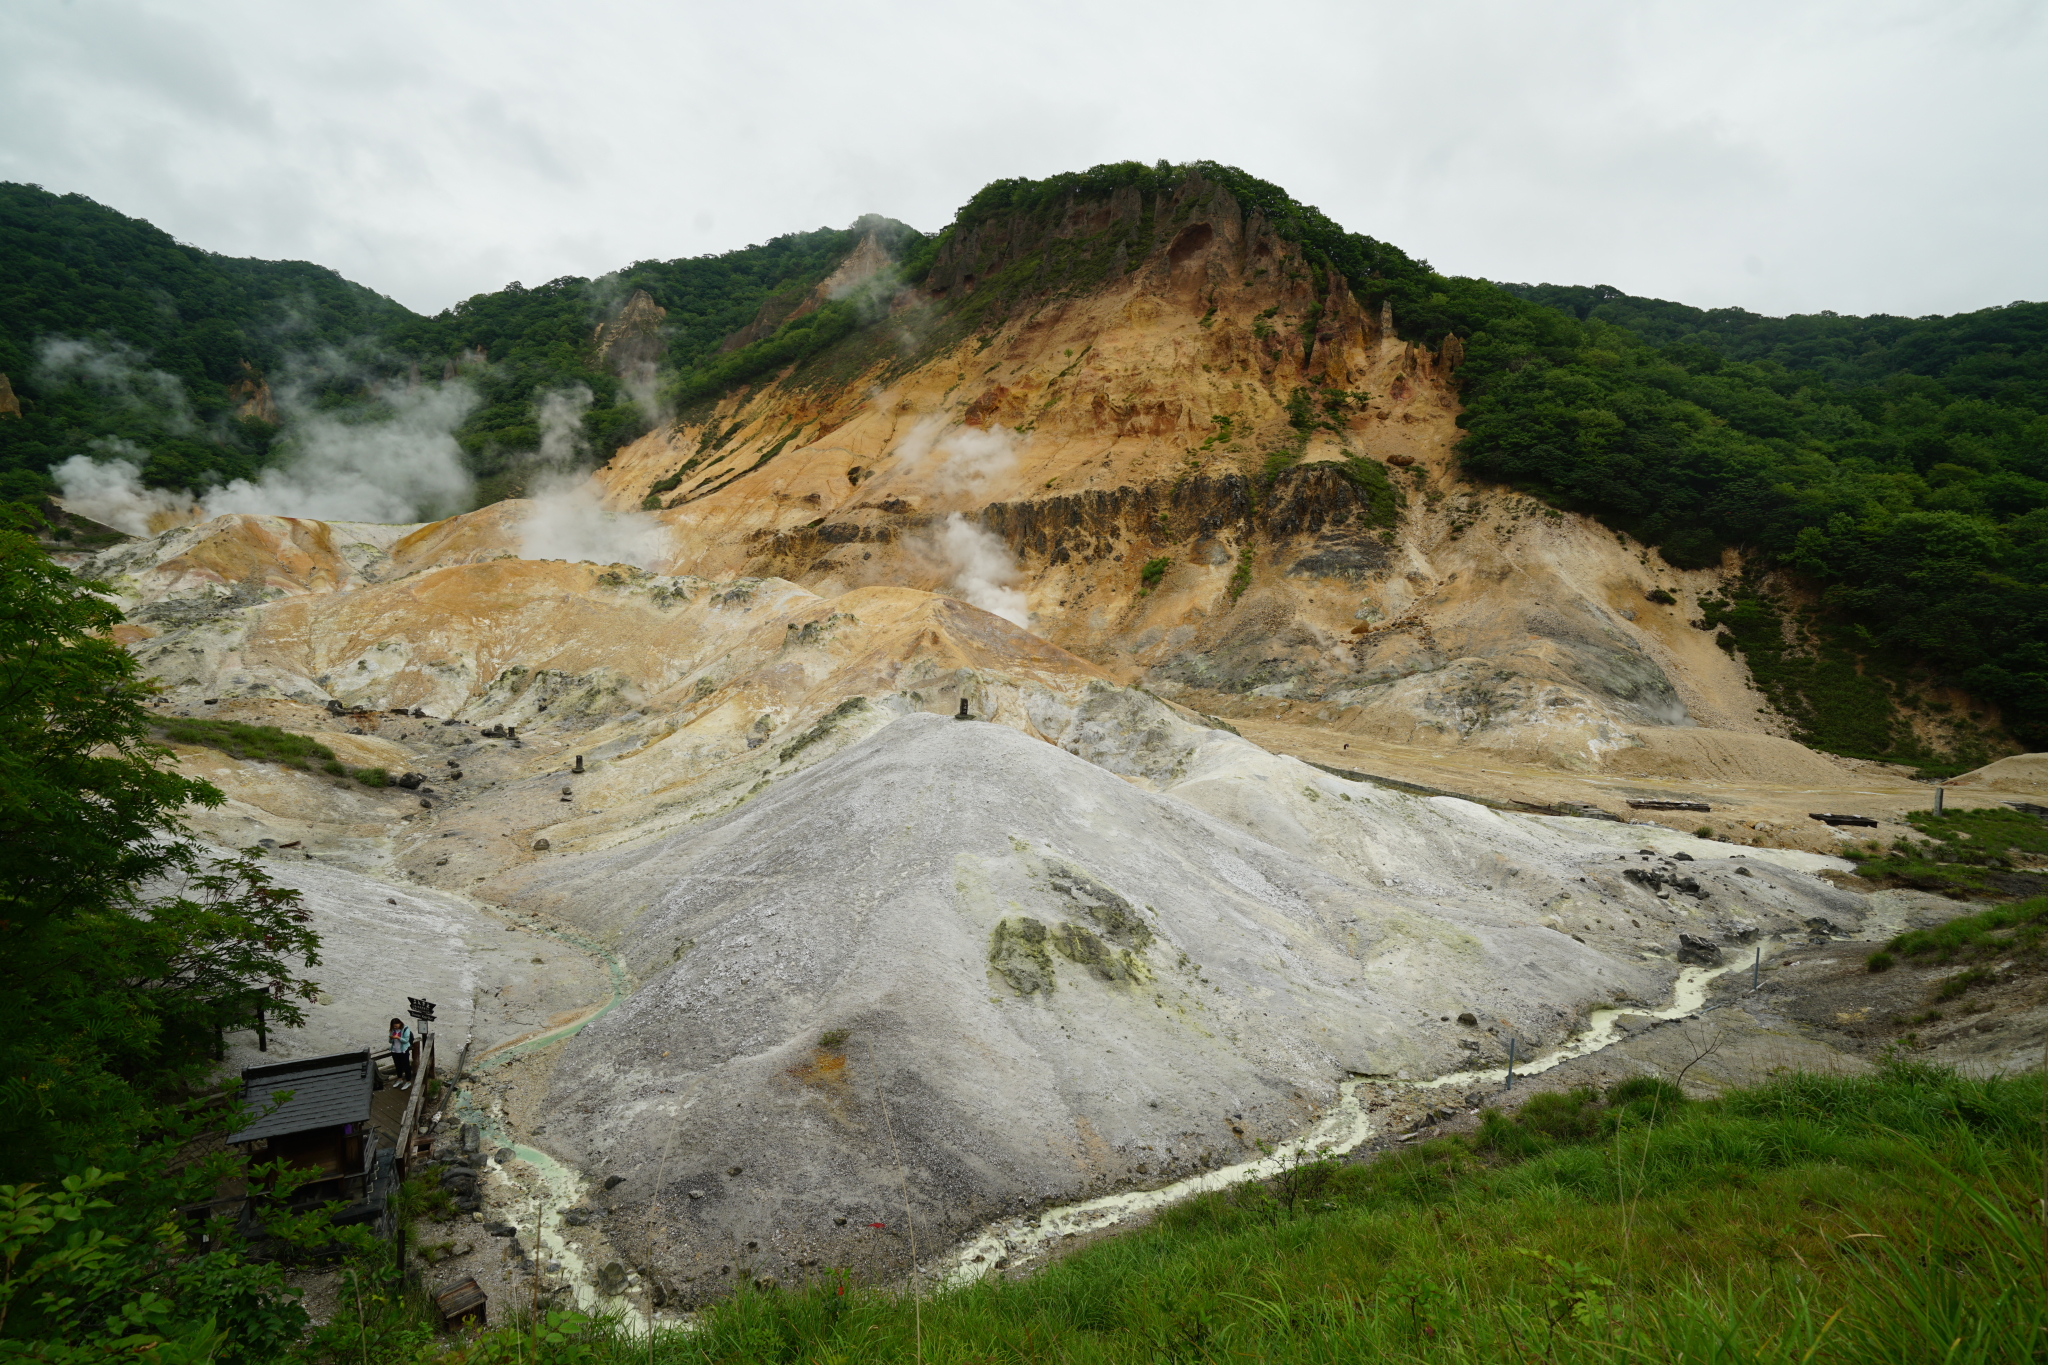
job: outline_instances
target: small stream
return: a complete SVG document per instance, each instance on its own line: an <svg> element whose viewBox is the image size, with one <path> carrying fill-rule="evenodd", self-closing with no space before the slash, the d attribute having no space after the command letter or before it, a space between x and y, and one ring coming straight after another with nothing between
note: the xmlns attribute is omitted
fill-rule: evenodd
<svg viewBox="0 0 2048 1365"><path fill-rule="evenodd" d="M1348 1154L1373 1136L1374 1128L1356 1091L1366 1085L1413 1090L1506 1085L1507 1067L1447 1073L1424 1081L1404 1082L1359 1078L1341 1084L1338 1103L1303 1135L1258 1159L1219 1168L1156 1188L1108 1195L993 1224L953 1252L938 1279L945 1288L972 1284L991 1270L1034 1256L1070 1236L1108 1228L1202 1193L1273 1177L1298 1161ZM1714 967L1684 967L1674 981L1672 1002L1661 1010L1599 1009L1591 1012L1586 1029L1557 1050L1515 1064L1516 1077L1542 1073L1573 1059L1600 1052L1621 1038L1616 1021L1625 1013L1664 1021L1691 1017L1704 1007L1710 982L1727 972L1750 969L1749 962L1728 962ZM1780 945L1773 940L1763 946L1767 958Z"/></svg>
<svg viewBox="0 0 2048 1365"><path fill-rule="evenodd" d="M1034 1256L1071 1235L1102 1230L1191 1197L1244 1182L1271 1178L1298 1160L1347 1154L1373 1136L1372 1124L1356 1093L1362 1084L1414 1091L1507 1085L1508 1067L1451 1072L1423 1081L1352 1080L1342 1084L1337 1105L1300 1138L1259 1159L1213 1170L1153 1189L1104 1196L993 1224L952 1252L936 1277L944 1288L973 1284L989 1271ZM1598 1053L1622 1039L1617 1022L1625 1014L1668 1022L1691 1017L1703 1011L1711 983L1723 975L1750 971L1757 960L1737 957L1713 967L1683 967L1673 982L1671 1003L1661 1009L1605 1008L1590 1011L1586 1028L1558 1049L1515 1064L1514 1076L1541 1074L1571 1060ZM1907 927L1910 911L1900 906L1881 913L1877 906L1866 906L1857 938L1880 943ZM1809 945L1772 937L1759 943L1760 960L1768 961L1785 948Z"/></svg>
<svg viewBox="0 0 2048 1365"><path fill-rule="evenodd" d="M635 1320L637 1312L624 1298L602 1295L595 1285L595 1268L588 1265L580 1250L562 1232L561 1213L581 1203L588 1193L586 1183L577 1172L536 1147L516 1142L489 1111L473 1103L469 1089L456 1091L453 1108L458 1121L477 1124L485 1152L510 1147L516 1159L528 1163L539 1176L539 1192L528 1195L495 1159L484 1162L489 1176L527 1201L525 1214L509 1219L523 1237L532 1237L535 1266L556 1260L561 1266L560 1278L571 1287L578 1308L598 1312L624 1312L627 1323ZM629 978L620 960L601 945L543 926L523 925L528 930L549 936L605 964L611 989L605 1001L576 1021L491 1051L470 1065L469 1072L482 1073L571 1037L612 1010L628 993Z"/></svg>

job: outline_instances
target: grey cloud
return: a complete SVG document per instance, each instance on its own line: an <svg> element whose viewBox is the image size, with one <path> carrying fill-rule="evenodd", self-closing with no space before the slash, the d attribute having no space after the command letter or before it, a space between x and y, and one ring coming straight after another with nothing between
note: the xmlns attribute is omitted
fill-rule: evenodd
<svg viewBox="0 0 2048 1365"><path fill-rule="evenodd" d="M913 0L880 10L812 1L752 7L600 0L572 8L535 3L357 6L349 15L212 0L16 0L0 62L0 175L83 192L217 251L318 260L424 311L516 279L601 274L636 259L713 252L877 211L934 229L986 181L1126 158L1216 158L1273 180L1342 221L1463 274L1616 286L1706 305L1924 313L2048 296L2048 263L2034 242L2048 199L2033 143L2048 111L2048 11L2020 0L1669 3L1601 0L1570 6L1309 1L1276 12L1230 3L1050 3L977 9Z"/></svg>

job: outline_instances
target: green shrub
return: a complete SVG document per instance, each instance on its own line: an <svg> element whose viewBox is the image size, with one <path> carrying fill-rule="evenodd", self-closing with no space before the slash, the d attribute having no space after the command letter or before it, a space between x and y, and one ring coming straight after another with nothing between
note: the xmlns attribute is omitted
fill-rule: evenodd
<svg viewBox="0 0 2048 1365"><path fill-rule="evenodd" d="M287 732L275 726L254 726L232 721L204 719L175 719L163 723L162 732L168 742L212 747L240 760L272 762L304 770L315 760L335 761L334 751L307 737Z"/></svg>
<svg viewBox="0 0 2048 1365"><path fill-rule="evenodd" d="M1234 602L1247 590L1251 582L1253 573L1254 549L1248 545L1240 550L1238 560L1228 585L1229 595Z"/></svg>
<svg viewBox="0 0 2048 1365"><path fill-rule="evenodd" d="M1937 1001L1951 1001L1959 998L1974 987L1993 979L1993 973L1983 968L1970 968L1943 981L1934 996Z"/></svg>
<svg viewBox="0 0 2048 1365"><path fill-rule="evenodd" d="M1148 561L1140 568L1141 591L1148 593L1159 583L1171 565L1173 560L1167 556L1159 556Z"/></svg>
<svg viewBox="0 0 2048 1365"><path fill-rule="evenodd" d="M1591 1088L1583 1087L1566 1092L1547 1092L1534 1096L1523 1105L1515 1118L1523 1127L1553 1141L1583 1141L1596 1136L1600 1130L1599 1119L1600 1107L1597 1095Z"/></svg>
<svg viewBox="0 0 2048 1365"><path fill-rule="evenodd" d="M1647 1103L1667 1111L1675 1111L1689 1102L1679 1086L1661 1078L1644 1075L1633 1077L1614 1086L1608 1093L1606 1099L1609 1106L1618 1108Z"/></svg>
<svg viewBox="0 0 2048 1365"><path fill-rule="evenodd" d="M381 767L368 767L355 770L354 775L356 780L364 785L376 788L381 788L389 785L391 779L387 770Z"/></svg>
<svg viewBox="0 0 2048 1365"><path fill-rule="evenodd" d="M435 1222L453 1221L457 1214L452 1195L431 1177L422 1175L405 1180L391 1198L393 1211L398 1214L402 1225L409 1231L414 1223L422 1219Z"/></svg>
<svg viewBox="0 0 2048 1365"><path fill-rule="evenodd" d="M1931 929L1906 931L1886 945L1887 951L1906 957L1930 956L1943 963L1963 955L2039 951L2044 934L2048 932L2048 897L2033 897L1951 920Z"/></svg>
<svg viewBox="0 0 2048 1365"><path fill-rule="evenodd" d="M1890 970L1895 964L1895 960L1891 953L1880 950L1869 955L1866 961L1867 970L1871 973L1880 973Z"/></svg>
<svg viewBox="0 0 2048 1365"><path fill-rule="evenodd" d="M1399 510L1404 504L1404 497L1389 479L1386 467L1379 461L1360 456L1353 456L1339 462L1336 467L1349 483L1363 496L1367 504L1366 525L1391 526L1397 521Z"/></svg>

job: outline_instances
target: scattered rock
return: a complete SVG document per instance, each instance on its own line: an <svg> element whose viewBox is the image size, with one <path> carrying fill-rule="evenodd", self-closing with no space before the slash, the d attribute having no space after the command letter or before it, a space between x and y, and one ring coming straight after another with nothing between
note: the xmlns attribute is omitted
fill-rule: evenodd
<svg viewBox="0 0 2048 1365"><path fill-rule="evenodd" d="M610 1191L626 1181L626 1177L614 1174L606 1177L603 1183L603 1189Z"/></svg>
<svg viewBox="0 0 2048 1365"><path fill-rule="evenodd" d="M539 838L534 841L532 845L532 851L539 852L545 852L550 850L551 846L549 839L545 838Z"/></svg>
<svg viewBox="0 0 2048 1365"><path fill-rule="evenodd" d="M1679 962L1692 965L1707 966L1719 965L1724 957L1722 950L1713 940L1681 932L1679 936L1679 946L1676 956Z"/></svg>
<svg viewBox="0 0 2048 1365"><path fill-rule="evenodd" d="M625 1267L620 1262L612 1261L600 1268L595 1277L596 1286L600 1292L608 1296L616 1296L625 1289L627 1273Z"/></svg>

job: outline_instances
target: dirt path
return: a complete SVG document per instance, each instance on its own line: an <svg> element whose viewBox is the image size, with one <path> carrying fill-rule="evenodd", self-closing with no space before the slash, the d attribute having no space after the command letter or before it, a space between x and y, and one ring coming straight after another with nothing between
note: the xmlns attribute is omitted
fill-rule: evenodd
<svg viewBox="0 0 2048 1365"><path fill-rule="evenodd" d="M1235 719L1229 723L1262 748L1323 766L1514 808L1592 807L1623 819L1658 824L1688 832L1711 825L1717 839L1757 846L1781 847L1836 854L1846 845L1874 838L1885 842L1914 832L1899 819L1905 812L1932 808L1933 788L1881 765L1816 755L1795 774L1770 771L1770 754L1737 753L1719 766L1701 762L1715 776L1636 776L1602 772L1572 773L1530 765L1515 765L1478 750L1426 749L1389 743L1334 730L1267 720ZM1951 788L1946 799L1956 809L2000 805L2010 793ZM1880 821L1878 828L1833 829L1809 818L1814 811L1867 815ZM1626 804L1631 799L1699 801L1712 807L1709 813L1636 810ZM1710 749L1712 732L1677 732ZM1771 778L1813 779L1837 774L1831 782Z"/></svg>

